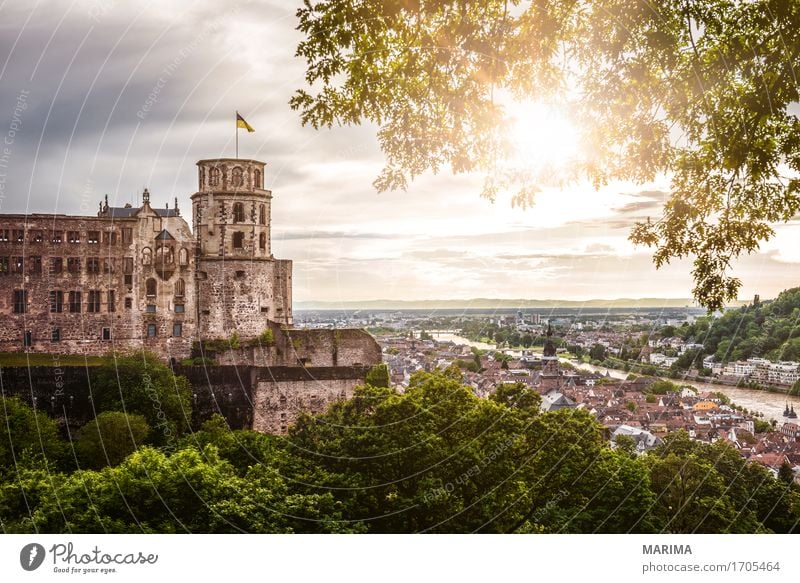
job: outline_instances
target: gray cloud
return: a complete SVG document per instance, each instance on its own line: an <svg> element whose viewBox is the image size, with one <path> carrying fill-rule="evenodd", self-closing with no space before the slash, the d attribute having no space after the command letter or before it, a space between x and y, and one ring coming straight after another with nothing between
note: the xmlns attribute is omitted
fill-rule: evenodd
<svg viewBox="0 0 800 583"><path fill-rule="evenodd" d="M656 273L646 251L621 258L614 250L636 221L659 213L666 194L659 190L621 191L625 198L608 219L563 221L575 210L567 203L557 225L539 224L537 207L512 214L493 213L498 208L479 198L482 176L421 176L406 192L376 194L371 185L384 162L371 124L318 131L303 127L287 103L295 89L304 86L304 64L293 55L300 34L295 28L296 2L268 1L157 3L136 4L112 0L88 0L70 4L2 4L0 11L0 135L8 130L22 91L27 103L11 148L1 212L93 212L105 192L116 205L134 200L146 185L159 206L177 196L186 212L196 185L196 159L234 155L234 111L238 109L256 129L255 135L240 134L240 155L267 161L266 185L274 191L273 211L275 255L294 259L295 297L299 300L394 298L405 299L490 296L503 297L612 297L624 294L688 296L690 262L681 262ZM755 273L763 295L785 287L786 265L763 253L741 261L743 280Z"/></svg>

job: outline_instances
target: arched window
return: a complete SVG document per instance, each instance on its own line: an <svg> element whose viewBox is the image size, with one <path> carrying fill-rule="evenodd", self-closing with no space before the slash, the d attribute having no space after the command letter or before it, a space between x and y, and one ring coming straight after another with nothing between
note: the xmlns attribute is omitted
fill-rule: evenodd
<svg viewBox="0 0 800 583"><path fill-rule="evenodd" d="M183 297L185 294L185 284L184 279L180 278L176 281L175 286L175 296L179 297Z"/></svg>
<svg viewBox="0 0 800 583"><path fill-rule="evenodd" d="M156 257L156 261L158 266L170 265L174 263L174 252L172 246L166 245L162 245L157 248Z"/></svg>
<svg viewBox="0 0 800 583"><path fill-rule="evenodd" d="M188 252L185 248L181 248L179 251L179 264L183 266L188 265Z"/></svg>
<svg viewBox="0 0 800 583"><path fill-rule="evenodd" d="M259 208L259 224L264 225L266 224L266 205L262 204L261 204Z"/></svg>
<svg viewBox="0 0 800 583"><path fill-rule="evenodd" d="M266 233L261 233L259 236L259 246L261 250L266 249Z"/></svg>
<svg viewBox="0 0 800 583"><path fill-rule="evenodd" d="M243 186L243 173L242 168L237 166L233 168L232 173L232 185L235 189Z"/></svg>
<svg viewBox="0 0 800 583"><path fill-rule="evenodd" d="M146 281L146 295L149 297L155 297L157 294L157 281L153 278L148 278Z"/></svg>
<svg viewBox="0 0 800 583"><path fill-rule="evenodd" d="M261 172L259 169L255 169L254 172L254 188L262 188L262 183Z"/></svg>
<svg viewBox="0 0 800 583"><path fill-rule="evenodd" d="M218 186L220 182L220 170L217 168L211 168L209 174L209 186Z"/></svg>
<svg viewBox="0 0 800 583"><path fill-rule="evenodd" d="M245 213L244 212L244 203L238 202L233 204L233 222L238 223L244 222Z"/></svg>
<svg viewBox="0 0 800 583"><path fill-rule="evenodd" d="M142 249L142 264L145 265L151 265L152 263L152 250L148 247L146 247Z"/></svg>

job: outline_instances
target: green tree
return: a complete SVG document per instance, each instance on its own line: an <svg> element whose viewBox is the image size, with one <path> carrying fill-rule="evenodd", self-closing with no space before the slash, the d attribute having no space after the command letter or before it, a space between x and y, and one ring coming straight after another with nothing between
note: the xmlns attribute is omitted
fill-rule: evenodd
<svg viewBox="0 0 800 583"><path fill-rule="evenodd" d="M150 433L150 428L145 418L141 415L111 411L98 414L96 418L85 425L79 430L75 443L75 450L82 467L94 469L98 469L108 465L115 466L144 444Z"/></svg>
<svg viewBox="0 0 800 583"><path fill-rule="evenodd" d="M90 375L91 394L97 411L119 411L138 414L143 416L152 430L151 440L157 445L163 445L171 442L191 426L191 386L186 378L175 374L156 357L145 352L128 356L117 356L108 364L92 368Z"/></svg>
<svg viewBox="0 0 800 583"><path fill-rule="evenodd" d="M366 382L372 386L381 387L389 387L390 383L390 373L388 365L384 363L379 363L381 364L374 365L368 372L366 376Z"/></svg>
<svg viewBox="0 0 800 583"><path fill-rule="evenodd" d="M794 481L794 473L792 470L791 466L788 462L784 462L779 469L778 475L778 479L788 485L791 485Z"/></svg>
<svg viewBox="0 0 800 583"><path fill-rule="evenodd" d="M0 396L0 477L6 469L10 471L23 459L30 456L43 456L51 464L58 466L65 462L66 445L59 437L57 424L45 414L32 408L18 398Z"/></svg>
<svg viewBox="0 0 800 583"><path fill-rule="evenodd" d="M636 443L632 437L628 435L617 435L614 439L614 441L616 448L625 453L631 456L636 456Z"/></svg>
<svg viewBox="0 0 800 583"><path fill-rule="evenodd" d="M498 386L489 398L491 400L501 404L511 409L517 410L531 416L534 416L540 413L541 398L540 394L523 383L503 383Z"/></svg>
<svg viewBox="0 0 800 583"><path fill-rule="evenodd" d="M590 350L589 354L592 360L603 361L606 357L606 349L603 345L599 344L594 344Z"/></svg>
<svg viewBox="0 0 800 583"><path fill-rule="evenodd" d="M512 189L517 203L530 204L541 180L535 169L510 162L512 116L505 104L512 98L547 100L573 111L582 134L580 155L569 167L599 185L616 178L644 182L664 171L671 176L671 197L660 220L639 222L631 234L632 241L655 247L654 262L659 268L674 258L694 256L695 297L712 311L735 298L741 284L729 271L736 256L753 251L773 234L771 223L790 220L800 209L799 183L790 173L800 169L799 122L788 106L799 99L792 64L800 48L800 5L778 0L647 3L622 0L582 0L565 4L556 0L526 3L484 0L467 4L453 0L404 2L320 0L298 9L298 28L304 36L296 51L306 62L307 89L298 90L289 103L313 127L374 122L387 164L375 183L379 190L404 188L417 175L449 166L455 173L481 171L486 174L483 194L493 200L500 190Z"/></svg>
<svg viewBox="0 0 800 583"><path fill-rule="evenodd" d="M343 520L340 506L330 493L303 494L292 490L273 464L254 464L238 473L228 461L221 458L213 444L200 449L185 446L168 457L164 452L147 447L140 449L117 466L104 468L100 471L84 470L70 474L50 476L40 467L23 468L17 480L0 484L0 514L4 519L4 528L9 532L85 533L109 532L114 533L162 532L228 533L355 532L363 531L363 526ZM32 512L19 502L26 498L36 509Z"/></svg>

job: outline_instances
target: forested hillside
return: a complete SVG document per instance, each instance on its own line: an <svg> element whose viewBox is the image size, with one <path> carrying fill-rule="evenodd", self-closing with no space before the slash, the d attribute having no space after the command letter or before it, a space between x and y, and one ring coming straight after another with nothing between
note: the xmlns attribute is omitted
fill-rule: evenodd
<svg viewBox="0 0 800 583"><path fill-rule="evenodd" d="M773 361L786 360L800 360L800 288L792 288L781 293L776 299L729 310L719 317L712 320L706 317L700 318L694 323L674 329L675 333L685 340L704 344L706 353L714 355L716 360L720 362L746 359L752 357L762 357ZM671 330L661 331L668 334Z"/></svg>

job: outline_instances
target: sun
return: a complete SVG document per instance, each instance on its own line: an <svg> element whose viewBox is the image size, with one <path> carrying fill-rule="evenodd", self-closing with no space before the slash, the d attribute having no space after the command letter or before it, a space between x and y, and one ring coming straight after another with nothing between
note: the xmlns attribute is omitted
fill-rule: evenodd
<svg viewBox="0 0 800 583"><path fill-rule="evenodd" d="M563 110L555 104L530 101L526 102L512 102L506 108L510 131L509 137L514 149L514 158L511 162L524 168L557 170L564 169L577 156L579 139L577 130Z"/></svg>

